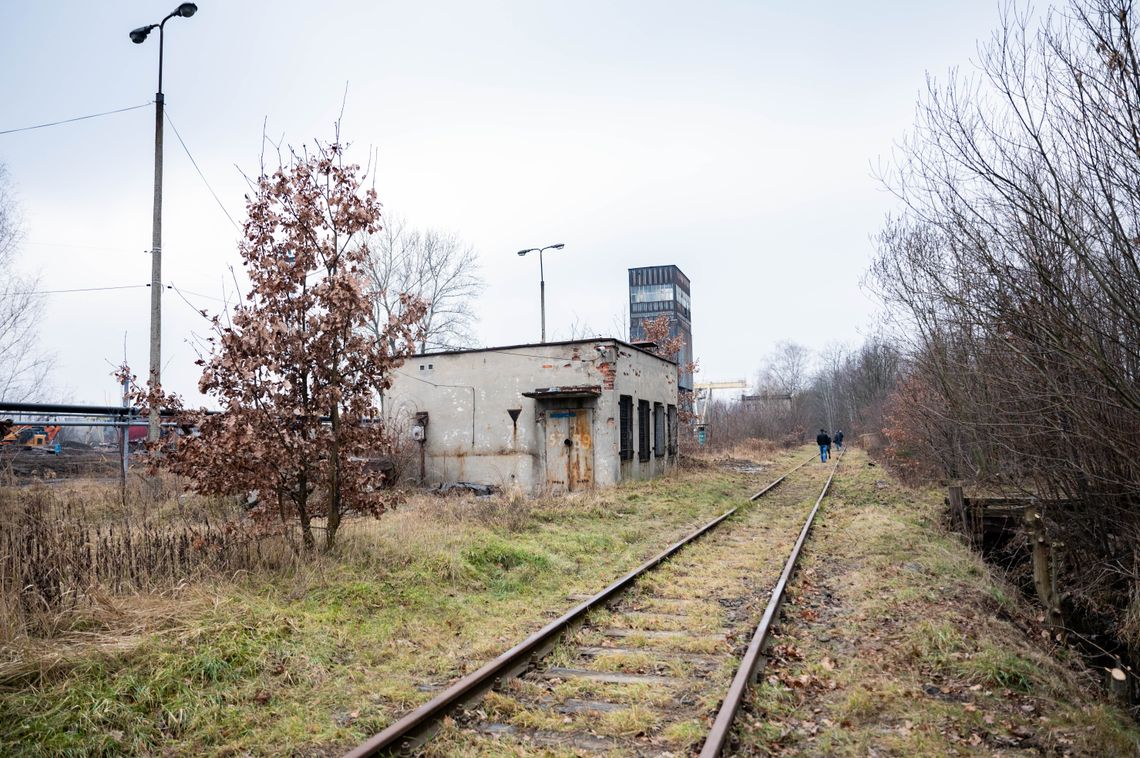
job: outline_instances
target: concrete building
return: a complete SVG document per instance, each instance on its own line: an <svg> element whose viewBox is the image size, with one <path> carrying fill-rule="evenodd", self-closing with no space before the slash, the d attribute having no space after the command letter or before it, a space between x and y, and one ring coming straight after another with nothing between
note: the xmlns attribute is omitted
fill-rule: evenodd
<svg viewBox="0 0 1140 758"><path fill-rule="evenodd" d="M693 363L693 347L690 302L690 280L675 264L634 268L629 268L630 330L630 341L636 343L646 339L643 323L646 319L651 319L666 315L670 316L670 339L682 336L683 342L677 361L680 366L687 367ZM693 375L691 371L682 371L680 379L680 390L687 391L693 390Z"/></svg>
<svg viewBox="0 0 1140 758"><path fill-rule="evenodd" d="M384 400L385 415L393 422L409 429L419 445L421 474L426 485L460 481L520 488L532 494L559 493L615 484L621 480L648 478L665 472L675 460L677 444L677 364L617 339L596 339L424 354L408 359L393 375L393 383Z"/></svg>

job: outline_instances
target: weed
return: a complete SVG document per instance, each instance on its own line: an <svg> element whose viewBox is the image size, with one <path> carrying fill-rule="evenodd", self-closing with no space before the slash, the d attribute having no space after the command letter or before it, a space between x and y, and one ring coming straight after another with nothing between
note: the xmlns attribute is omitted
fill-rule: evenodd
<svg viewBox="0 0 1140 758"><path fill-rule="evenodd" d="M1026 693L1033 691L1040 680L1040 667L1019 654L986 642L976 653L962 661L958 668L963 675L969 679L990 686Z"/></svg>

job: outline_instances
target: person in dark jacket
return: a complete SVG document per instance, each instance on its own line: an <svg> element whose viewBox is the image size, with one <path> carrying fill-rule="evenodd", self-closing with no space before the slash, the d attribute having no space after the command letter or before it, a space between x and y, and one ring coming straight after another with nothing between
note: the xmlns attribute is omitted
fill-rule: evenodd
<svg viewBox="0 0 1140 758"><path fill-rule="evenodd" d="M824 429L821 429L816 439L816 443L820 446L820 456L821 462L825 463L828 457L829 449L831 442L831 438Z"/></svg>
<svg viewBox="0 0 1140 758"><path fill-rule="evenodd" d="M834 436L833 440L837 450L842 451L843 445L844 434L842 430L838 430Z"/></svg>

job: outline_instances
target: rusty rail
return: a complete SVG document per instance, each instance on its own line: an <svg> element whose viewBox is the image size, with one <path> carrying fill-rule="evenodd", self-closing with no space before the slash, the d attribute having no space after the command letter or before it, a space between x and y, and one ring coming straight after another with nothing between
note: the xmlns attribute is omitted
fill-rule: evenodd
<svg viewBox="0 0 1140 758"><path fill-rule="evenodd" d="M367 756L406 754L425 743L436 731L440 720L459 707L476 701L502 679L510 678L525 670L535 656L542 657L556 645L562 634L584 618L588 612L603 605L618 595L644 574L711 530L734 514L739 508L734 507L702 526L596 594L545 626L476 671L464 677L430 700L423 704L346 754L343 758L363 758ZM770 483L749 500L754 501L812 460L814 456Z"/></svg>
<svg viewBox="0 0 1140 758"><path fill-rule="evenodd" d="M807 460L785 473L780 477L767 485L755 494L750 497L750 502L755 501L781 483L786 477L815 460L817 456L814 454Z"/></svg>
<svg viewBox="0 0 1140 758"><path fill-rule="evenodd" d="M763 664L763 651L784 599L787 586L795 569L800 555L821 504L829 489L843 453L840 453L821 492L807 518L781 575L773 590L771 597L719 711L700 753L700 758L718 758L727 742L733 722L750 684L754 681Z"/></svg>

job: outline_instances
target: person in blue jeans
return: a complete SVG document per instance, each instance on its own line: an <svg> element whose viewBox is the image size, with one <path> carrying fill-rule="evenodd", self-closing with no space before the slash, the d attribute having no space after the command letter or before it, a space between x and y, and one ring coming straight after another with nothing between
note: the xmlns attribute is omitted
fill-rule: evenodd
<svg viewBox="0 0 1140 758"><path fill-rule="evenodd" d="M829 449L831 442L831 438L824 429L821 429L816 439L816 443L820 446L820 457L821 463L826 463L828 457Z"/></svg>

